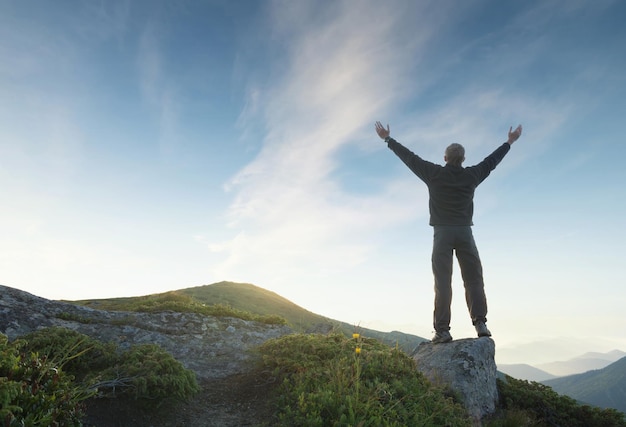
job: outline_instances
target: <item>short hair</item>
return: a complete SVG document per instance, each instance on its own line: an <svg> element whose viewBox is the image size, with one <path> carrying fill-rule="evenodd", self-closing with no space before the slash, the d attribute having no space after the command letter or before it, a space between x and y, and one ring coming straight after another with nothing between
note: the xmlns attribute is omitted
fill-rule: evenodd
<svg viewBox="0 0 626 427"><path fill-rule="evenodd" d="M445 154L446 158L446 162L453 165L460 166L465 159L465 150L462 145L457 143L453 143L446 148Z"/></svg>

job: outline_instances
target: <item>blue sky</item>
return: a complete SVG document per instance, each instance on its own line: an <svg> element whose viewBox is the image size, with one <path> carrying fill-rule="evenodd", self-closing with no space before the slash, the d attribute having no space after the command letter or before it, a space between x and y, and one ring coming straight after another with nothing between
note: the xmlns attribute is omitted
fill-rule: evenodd
<svg viewBox="0 0 626 427"><path fill-rule="evenodd" d="M490 327L502 362L537 363L576 356L584 351L626 350L626 263L622 261L626 183L623 119L626 93L625 1L418 1L28 1L0 1L0 282L47 298L72 299L141 295L229 280L252 283L275 292L313 312L361 326L431 336L433 285L430 263L432 229L428 226L427 189L374 134L375 120L390 124L392 136L429 161L442 162L445 146L456 141L466 146L466 165L476 164L506 140L509 126L524 125L524 133L501 164L477 190L474 232L484 265ZM454 280L452 335L456 338L474 336L457 267Z"/></svg>

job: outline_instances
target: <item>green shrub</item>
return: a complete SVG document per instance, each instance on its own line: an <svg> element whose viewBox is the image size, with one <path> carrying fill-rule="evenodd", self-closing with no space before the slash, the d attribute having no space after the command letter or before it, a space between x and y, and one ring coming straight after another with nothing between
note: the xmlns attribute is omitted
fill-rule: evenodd
<svg viewBox="0 0 626 427"><path fill-rule="evenodd" d="M105 343L75 331L59 327L48 327L20 337L24 342L23 347L26 351L38 353L45 356L50 360L55 361L80 382L87 381L96 373L116 364L118 359L117 346L113 343Z"/></svg>
<svg viewBox="0 0 626 427"><path fill-rule="evenodd" d="M105 343L68 329L53 327L40 330L22 337L22 346L25 350L41 354L61 367L75 378L75 382L79 384L85 389L96 390L99 397L116 398L131 398L145 405L158 406L167 401L188 399L199 390L195 375L192 371L184 368L182 364L165 351L156 345L137 345L122 353L114 343Z"/></svg>
<svg viewBox="0 0 626 427"><path fill-rule="evenodd" d="M40 356L36 353L26 353L21 348L23 342L19 341L9 344L6 336L0 334L0 420L4 426L82 426L81 419L83 415L83 408L81 402L91 396L91 392L73 382L73 377L65 372L57 364L53 363L44 356Z"/></svg>
<svg viewBox="0 0 626 427"><path fill-rule="evenodd" d="M145 404L157 406L165 400L186 400L199 391L199 387L194 372L184 368L185 367L168 353L156 345L146 344L134 346L128 351L122 354L118 363L101 374L103 379L110 384L109 389L113 396L128 396Z"/></svg>
<svg viewBox="0 0 626 427"><path fill-rule="evenodd" d="M277 404L279 410L277 425L288 426L430 426L434 425L461 426L471 425L464 409L441 390L433 386L416 369L413 360L401 351L389 347L375 340L363 338L356 333L352 340L340 334L327 335L305 335L300 334L286 336L268 341L260 347L265 366L273 371L282 384Z"/></svg>
<svg viewBox="0 0 626 427"><path fill-rule="evenodd" d="M504 422L514 416L518 419L525 418L529 423L516 425L549 426L588 427L626 427L626 422L622 413L613 409L604 409L580 404L573 399L567 396L560 395L549 387L539 383L519 380L506 375L506 381L498 379L498 388L504 415L501 419L497 419L488 425L493 427L498 426L513 425Z"/></svg>
<svg viewBox="0 0 626 427"><path fill-rule="evenodd" d="M81 316L76 314L64 312L59 313L55 316L59 319L81 323L87 324L92 323L92 319L88 318L89 317Z"/></svg>

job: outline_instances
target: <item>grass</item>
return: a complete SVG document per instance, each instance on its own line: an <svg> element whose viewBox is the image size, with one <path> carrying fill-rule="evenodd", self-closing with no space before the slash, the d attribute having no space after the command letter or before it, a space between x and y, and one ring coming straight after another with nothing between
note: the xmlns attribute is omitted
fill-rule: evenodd
<svg viewBox="0 0 626 427"><path fill-rule="evenodd" d="M199 302L207 304L221 304L237 308L237 309L261 315L277 315L286 319L289 325L297 331L302 332L312 329L321 324L332 326L336 323L332 320L308 311L275 293L247 283L220 282L214 284L184 289L180 292L193 298Z"/></svg>
<svg viewBox="0 0 626 427"><path fill-rule="evenodd" d="M209 305L203 303L181 291L172 291L164 293L137 297L74 301L72 303L102 310L113 311L142 312L153 313L167 311L172 311L186 313L195 313L210 316L239 318L245 320L255 321L267 324L272 324L283 325L287 323L286 319L278 315L272 314L257 314L235 308L227 304L217 303Z"/></svg>
<svg viewBox="0 0 626 427"><path fill-rule="evenodd" d="M294 334L271 340L262 345L260 349L266 369L271 370L277 381L282 385L276 398L277 418L272 425L281 426L433 426L437 425L456 426L471 426L470 421L463 407L445 390L432 385L416 368L413 360L398 348L392 348L376 340L355 333L351 339L342 334Z"/></svg>

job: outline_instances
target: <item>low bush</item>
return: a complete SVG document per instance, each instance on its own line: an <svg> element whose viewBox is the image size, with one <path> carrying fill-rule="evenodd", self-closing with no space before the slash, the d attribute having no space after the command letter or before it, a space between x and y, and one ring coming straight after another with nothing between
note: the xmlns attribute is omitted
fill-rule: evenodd
<svg viewBox="0 0 626 427"><path fill-rule="evenodd" d="M49 327L31 333L21 337L22 347L26 352L34 352L44 356L50 361L73 375L78 382L87 382L96 373L116 364L119 357L117 353L117 345L113 343L105 343L69 329L58 327Z"/></svg>
<svg viewBox="0 0 626 427"><path fill-rule="evenodd" d="M153 405L158 406L163 402L169 400L185 401L199 391L195 375L191 370L186 369L168 353L155 344L136 345L121 355L116 365L112 366L101 373L100 389L104 389L107 383L108 396L123 397L129 397L146 405Z"/></svg>
<svg viewBox="0 0 626 427"><path fill-rule="evenodd" d="M25 352L22 347L23 341L8 343L7 337L0 333L0 421L5 427L22 426L82 426L81 420L84 414L82 402L93 395L91 391L74 383L73 378L56 364L44 356L40 356L36 353Z"/></svg>
<svg viewBox="0 0 626 427"><path fill-rule="evenodd" d="M132 346L129 350L122 352L115 343L104 343L69 329L54 327L40 330L24 336L25 348L45 355L52 360L63 360L62 367L87 387L97 389L99 397L128 397L149 405L158 404L166 400L186 400L195 394L199 389L194 372L184 368L182 364L158 346L150 344Z"/></svg>

